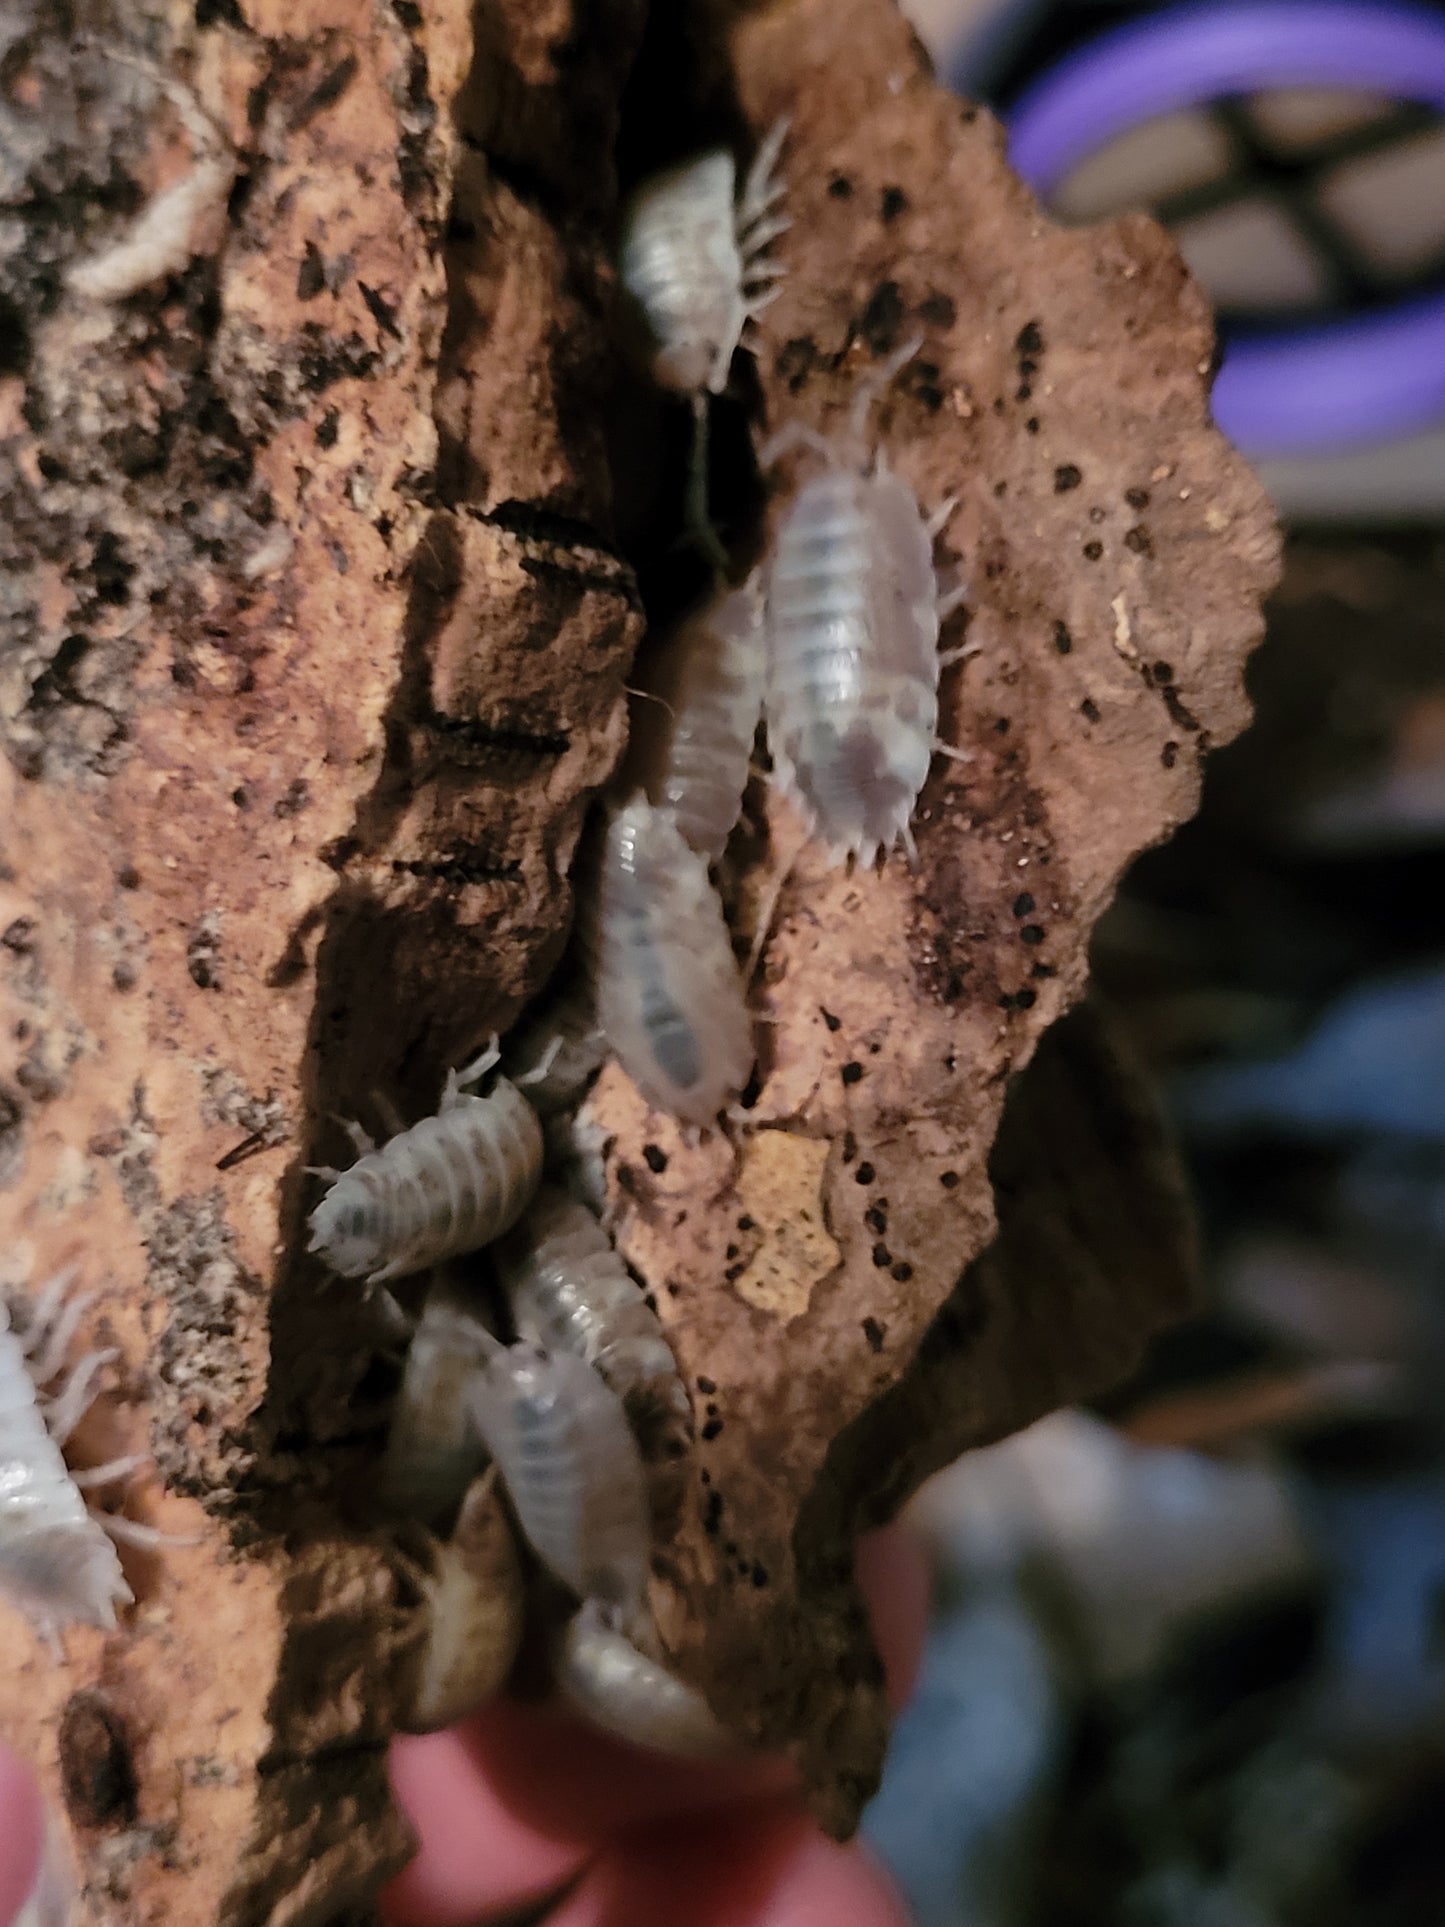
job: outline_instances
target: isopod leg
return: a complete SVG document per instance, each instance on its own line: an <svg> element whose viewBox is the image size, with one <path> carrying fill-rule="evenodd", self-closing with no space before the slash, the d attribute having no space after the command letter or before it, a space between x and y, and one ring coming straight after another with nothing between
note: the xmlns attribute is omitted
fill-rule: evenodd
<svg viewBox="0 0 1445 1927"><path fill-rule="evenodd" d="M94 1380L103 1368L120 1357L118 1350L110 1349L91 1353L81 1360L70 1373L59 1391L46 1407L46 1425L57 1445L63 1445L94 1401Z"/></svg>
<svg viewBox="0 0 1445 1927"><path fill-rule="evenodd" d="M930 540L934 540L945 528L959 504L961 498L957 493L946 498L927 519L926 527Z"/></svg>
<svg viewBox="0 0 1445 1927"><path fill-rule="evenodd" d="M917 356L923 344L923 336L917 335L911 337L898 349L860 379L852 402L849 424L849 438L854 447L862 447L869 415L881 396L899 372Z"/></svg>
<svg viewBox="0 0 1445 1927"><path fill-rule="evenodd" d="M739 233L765 213L780 199L784 191L784 182L776 169L790 124L789 116L782 116L772 126L759 148L748 170L736 210L736 224Z"/></svg>
<svg viewBox="0 0 1445 1927"><path fill-rule="evenodd" d="M358 1121L349 1119L333 1113L331 1118L344 1132L359 1156L367 1155L377 1148L375 1142L370 1135Z"/></svg>
<svg viewBox="0 0 1445 1927"><path fill-rule="evenodd" d="M58 1373L68 1353L84 1314L94 1300L94 1293L83 1293L66 1302L56 1294L55 1286L58 1281L62 1290L75 1276L70 1270L48 1285L36 1308L35 1318L25 1343L25 1351L30 1354L28 1368L35 1384L42 1386L49 1383Z"/></svg>
<svg viewBox="0 0 1445 1927"><path fill-rule="evenodd" d="M745 273L757 267L759 258L773 242L790 229L793 224L790 218L779 213L758 215L751 223L739 229L738 237L744 260Z"/></svg>
<svg viewBox="0 0 1445 1927"><path fill-rule="evenodd" d="M938 659L940 672L965 661L976 658L983 653L982 646L978 644L963 645L940 654Z"/></svg>
<svg viewBox="0 0 1445 1927"><path fill-rule="evenodd" d="M31 1306L27 1331L21 1342L22 1353L28 1358L43 1340L45 1333L56 1316L67 1291L78 1275L79 1267L71 1264L56 1273L44 1283Z"/></svg>
<svg viewBox="0 0 1445 1927"><path fill-rule="evenodd" d="M778 908L784 890L810 836L810 827L805 823L784 864L759 906L758 918L743 975L743 983L749 986L761 960Z"/></svg>
<svg viewBox="0 0 1445 1927"><path fill-rule="evenodd" d="M511 1081L519 1088L525 1088L532 1085L544 1082L563 1047L564 1040L560 1031L548 1045L539 1061L531 1070L515 1076Z"/></svg>
<svg viewBox="0 0 1445 1927"><path fill-rule="evenodd" d="M439 1107L439 1114L443 1114L456 1107L458 1097L470 1086L479 1082L500 1062L501 1056L499 1035L494 1031L491 1035L487 1046L473 1062L462 1069L448 1072Z"/></svg>
<svg viewBox="0 0 1445 1927"><path fill-rule="evenodd" d="M188 1547L203 1543L200 1535L185 1535L169 1533L139 1521L135 1521L118 1514L96 1513L92 1515L113 1541L149 1550L157 1550L168 1547Z"/></svg>
<svg viewBox="0 0 1445 1927"><path fill-rule="evenodd" d="M78 1489L85 1490L97 1489L123 1481L151 1463L149 1455L142 1453L131 1453L105 1462L95 1467L71 1472L71 1478Z"/></svg>

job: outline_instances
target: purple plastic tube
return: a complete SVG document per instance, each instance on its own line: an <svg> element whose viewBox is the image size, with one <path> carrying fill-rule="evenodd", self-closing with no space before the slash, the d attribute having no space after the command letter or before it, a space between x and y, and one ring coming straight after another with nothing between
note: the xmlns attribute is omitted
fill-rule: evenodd
<svg viewBox="0 0 1445 1927"><path fill-rule="evenodd" d="M1401 6L1277 0L1275 4L1189 5L1119 29L1090 43L1055 67L1018 102L1010 117L1010 158L1017 171L1044 198L1086 156L1127 130L1157 116L1227 96L1274 88L1336 86L1434 105L1445 116L1445 17ZM1445 419L1445 294L1403 303L1386 312L1302 328L1230 335L1212 401L1219 425L1253 455L1301 454L1388 440Z"/></svg>

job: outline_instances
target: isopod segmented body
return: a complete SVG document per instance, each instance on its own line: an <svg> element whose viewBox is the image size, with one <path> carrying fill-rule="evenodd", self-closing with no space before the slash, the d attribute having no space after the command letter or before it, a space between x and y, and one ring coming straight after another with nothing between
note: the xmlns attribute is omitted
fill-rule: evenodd
<svg viewBox="0 0 1445 1927"><path fill-rule="evenodd" d="M91 1353L76 1366L54 1399L43 1410L38 1389L56 1376L83 1305L63 1303L64 1276L41 1293L24 1340L12 1329L8 1307L0 1300L0 1589L52 1643L59 1627L76 1622L114 1629L117 1609L134 1602L106 1526L88 1511L77 1477L66 1466L60 1447L89 1405L94 1374L114 1353ZM126 1458L78 1476L85 1484L98 1485L121 1478L141 1461Z"/></svg>
<svg viewBox="0 0 1445 1927"><path fill-rule="evenodd" d="M444 1274L431 1284L406 1356L402 1382L395 1402L381 1469L381 1504L394 1515L419 1521L435 1530L446 1530L486 1457L472 1423L466 1398L469 1380L497 1342L485 1325L474 1296Z"/></svg>
<svg viewBox="0 0 1445 1927"><path fill-rule="evenodd" d="M354 1127L361 1155L345 1172L327 1171L332 1187L310 1216L310 1250L319 1252L333 1272L374 1282L404 1276L489 1243L517 1219L540 1179L542 1131L534 1107L509 1079L498 1075L486 1096L470 1095L464 1088L493 1070L499 1055L494 1045L464 1072L449 1071L438 1111L376 1148Z"/></svg>
<svg viewBox="0 0 1445 1927"><path fill-rule="evenodd" d="M564 1699L594 1724L636 1745L685 1759L717 1759L739 1751L737 1742L726 1732L701 1695L637 1649L615 1622L615 1616L597 1601L587 1601L567 1625L555 1665L555 1680Z"/></svg>
<svg viewBox="0 0 1445 1927"><path fill-rule="evenodd" d="M802 440L823 456L824 468L803 482L783 513L765 568L768 675L765 705L769 744L780 780L798 801L838 861L852 854L867 863L900 840L913 855L910 818L937 743L940 623L957 596L942 592L933 566L933 530L909 484L888 469L880 452L870 463L856 459L868 404L877 387L918 351L913 342L860 391L850 435L840 447L806 431L784 430L773 446Z"/></svg>
<svg viewBox="0 0 1445 1927"><path fill-rule="evenodd" d="M585 1359L624 1402L638 1395L686 1420L691 1408L662 1325L596 1216L585 1206L545 1186L497 1250L498 1273L508 1298L519 1339L548 1352L568 1351Z"/></svg>
<svg viewBox="0 0 1445 1927"><path fill-rule="evenodd" d="M754 1063L750 1024L743 990L720 901L708 877L706 859L688 847L672 814L638 798L614 812L606 835L595 937L598 1015L612 1049L649 1102L694 1125L709 1126L727 1101L742 1089Z"/></svg>
<svg viewBox="0 0 1445 1927"><path fill-rule="evenodd" d="M642 1458L619 1398L584 1360L569 1353L545 1354L526 1344L498 1349L468 1384L470 1415L498 1465L521 1530L545 1566L582 1598L597 1597L626 1610L636 1607L645 1585L651 1540Z"/></svg>
<svg viewBox="0 0 1445 1927"><path fill-rule="evenodd" d="M671 810L686 843L712 863L721 855L739 815L762 705L765 668L760 599L752 582L709 602L686 620L666 646L652 693L659 701L644 708L643 738L651 737L642 778L653 803Z"/></svg>
<svg viewBox="0 0 1445 1927"><path fill-rule="evenodd" d="M787 127L779 121L764 140L736 200L734 156L725 149L711 150L649 179L632 198L624 218L619 264L621 280L641 310L655 343L653 374L662 385L685 394L721 393L747 322L765 307L782 270L765 259L768 247L790 224L776 211L783 187L774 172Z"/></svg>

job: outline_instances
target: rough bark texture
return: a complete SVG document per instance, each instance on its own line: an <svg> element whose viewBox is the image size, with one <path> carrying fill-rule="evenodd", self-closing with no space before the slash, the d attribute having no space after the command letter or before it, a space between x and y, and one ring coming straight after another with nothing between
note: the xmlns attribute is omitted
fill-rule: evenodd
<svg viewBox="0 0 1445 1927"><path fill-rule="evenodd" d="M522 1008L559 957L571 914L566 876L588 801L623 744L623 680L641 623L630 567L613 544L603 412L616 387L605 258L620 104L643 29L641 0L430 1L250 0L77 10L74 53L39 2L2 48L0 470L0 1013L12 1053L0 1070L4 1282L27 1286L74 1253L103 1294L87 1330L124 1356L88 1446L149 1446L157 1464L134 1509L197 1543L127 1566L141 1603L120 1635L72 1634L60 1668L6 1616L0 1719L70 1815L90 1921L288 1923L354 1917L407 1848L381 1769L418 1635L412 1594L370 1529L364 1498L393 1377L364 1303L298 1254L308 1164L338 1155L333 1113L367 1116L373 1087L423 1110L449 1061ZM945 682L945 732L975 755L931 780L918 819L921 871L843 876L804 852L786 885L760 980L762 1079L747 1127L689 1146L610 1069L594 1098L627 1254L654 1285L700 1407L692 1505L660 1559L654 1597L665 1641L739 1729L797 1752L823 1818L845 1830L878 1767L885 1729L874 1664L848 1576L848 1536L964 1443L996 1434L1119 1370L1181 1293L1163 1235L1132 1262L1032 1269L996 1253L988 1159L1010 1077L1083 987L1087 936L1127 860L1193 809L1201 750L1244 722L1240 674L1274 556L1260 495L1206 422L1209 322L1170 245L1146 222L1060 234L1004 171L992 125L934 88L883 0L800 0L752 15L666 8L632 82L622 151L645 161L656 101L682 126L757 131L790 112L788 283L765 322L761 414L830 424L868 361L921 324L929 343L879 418L891 458L929 503L960 494L948 535L973 589L966 639L982 651ZM102 302L75 281L187 178L151 277ZM738 901L753 904L797 842L783 809L759 803ZM1116 1086L1080 1044L1071 1073L1083 1156ZM1126 1131L1104 1164L1143 1185ZM84 1754L122 1757L97 1801Z"/></svg>
<svg viewBox="0 0 1445 1927"><path fill-rule="evenodd" d="M385 1792L383 1757L411 1640L390 1566L349 1517L382 1412L367 1377L380 1341L358 1298L297 1257L305 1164L337 1153L332 1111L366 1115L373 1086L429 1107L444 1063L518 1010L554 960L570 914L564 875L589 792L610 770L624 731L622 681L639 626L629 570L609 548L607 467L578 397L606 384L599 284L616 104L636 36L633 7L596 8L580 92L558 73L569 8L495 7L477 59L465 0L379 8L360 0L85 13L76 57L43 7L5 47L6 340L0 802L6 1067L3 1265L11 1281L38 1280L73 1251L102 1297L94 1334L124 1352L113 1416L126 1443L155 1453L143 1515L200 1542L130 1570L141 1604L121 1637L74 1633L60 1668L7 1617L0 1722L60 1796L65 1707L80 1690L101 1696L133 1764L136 1797L112 1811L72 1813L90 1920L236 1923L327 1920L366 1902L409 1845ZM230 165L164 273L110 303L81 300L65 275L127 237L152 198L202 159L206 116ZM487 170L529 161L536 141L553 177L515 191Z"/></svg>
<svg viewBox="0 0 1445 1927"><path fill-rule="evenodd" d="M1049 1304L1026 1328L1011 1302L1016 1266L970 1269L996 1229L988 1160L1010 1079L1085 985L1089 933L1131 858L1193 812L1203 753L1247 720L1242 671L1276 567L1275 533L1256 483L1207 422L1210 320L1170 241L1146 218L1073 234L1052 227L1005 168L997 125L934 87L905 26L870 0L802 0L741 18L722 34L746 119L756 131L789 114L787 280L765 319L757 370L769 429L795 418L838 433L861 373L917 330L925 345L878 414L882 445L926 505L959 497L944 537L970 585L969 616L946 634L979 652L945 677L942 733L972 760L936 764L915 820L921 868L845 874L805 847L788 875L760 974L760 1080L745 1128L695 1144L647 1109L616 1067L603 1074L592 1112L606 1139L621 1244L657 1296L704 1419L689 1517L657 1563L653 1605L675 1662L749 1733L795 1751L824 1822L846 1830L877 1776L887 1718L849 1567L850 1529L968 1443L1003 1432L1122 1373L1154 1325L1180 1308L1177 1290L1090 1295L1076 1269L1048 1269L1027 1284ZM955 1355L932 1360L903 1465L829 1449L901 1375L950 1304ZM742 888L756 902L799 850L792 813L774 798L763 804L769 848Z"/></svg>

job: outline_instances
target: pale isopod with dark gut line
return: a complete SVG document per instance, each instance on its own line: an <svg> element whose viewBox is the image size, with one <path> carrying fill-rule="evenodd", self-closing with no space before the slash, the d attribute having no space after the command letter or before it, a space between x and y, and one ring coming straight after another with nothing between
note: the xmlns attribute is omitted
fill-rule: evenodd
<svg viewBox="0 0 1445 1927"><path fill-rule="evenodd" d="M651 1548L651 1529L641 1454L619 1398L584 1359L565 1352L548 1355L529 1345L499 1346L467 1382L470 1416L495 1459L521 1530L543 1564L581 1599L598 1597L627 1614L641 1609Z"/></svg>
<svg viewBox="0 0 1445 1927"><path fill-rule="evenodd" d="M498 1074L485 1096L472 1095L464 1088L491 1073L500 1058L495 1037L487 1051L463 1072L449 1071L437 1113L400 1132L378 1149L358 1126L348 1126L361 1154L347 1171L322 1170L332 1185L310 1217L310 1248L335 1272L374 1283L413 1273L491 1242L519 1216L539 1181L543 1149L541 1126L533 1106L512 1081Z"/></svg>
<svg viewBox="0 0 1445 1927"><path fill-rule="evenodd" d="M910 484L889 469L880 450L869 458L862 442L868 411L878 392L919 350L916 339L888 360L858 389L846 438L838 444L798 424L787 425L761 452L766 463L800 441L822 458L823 468L798 487L782 516L764 566L768 672L765 715L777 776L839 862L851 855L868 864L900 841L915 858L910 819L935 751L967 760L937 737L939 676L947 661L937 649L941 621L961 598L961 591L941 588L933 564L933 539L955 506L946 503L932 522L924 517Z"/></svg>
<svg viewBox="0 0 1445 1927"><path fill-rule="evenodd" d="M638 797L614 812L607 828L595 929L595 963L599 1021L625 1070L649 1102L691 1124L707 1128L747 1081L754 1057L748 1011L721 904L708 876L706 860L687 845L672 814Z"/></svg>

